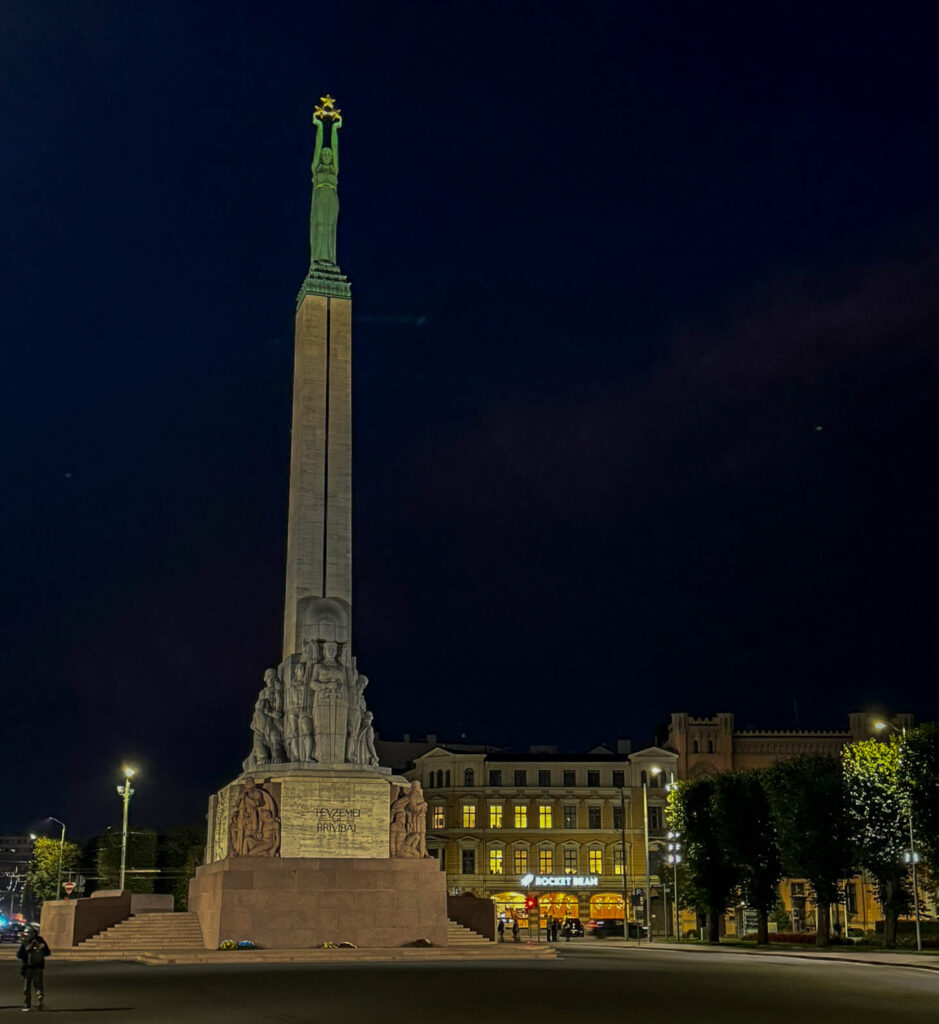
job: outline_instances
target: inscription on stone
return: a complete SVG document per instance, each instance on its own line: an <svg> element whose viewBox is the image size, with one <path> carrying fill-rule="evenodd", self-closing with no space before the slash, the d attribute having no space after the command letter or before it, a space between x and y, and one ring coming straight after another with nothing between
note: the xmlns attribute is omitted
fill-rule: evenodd
<svg viewBox="0 0 939 1024"><path fill-rule="evenodd" d="M315 777L283 779L281 800L282 840L281 857L388 857L388 784L382 778L368 777L354 779L319 775Z"/></svg>

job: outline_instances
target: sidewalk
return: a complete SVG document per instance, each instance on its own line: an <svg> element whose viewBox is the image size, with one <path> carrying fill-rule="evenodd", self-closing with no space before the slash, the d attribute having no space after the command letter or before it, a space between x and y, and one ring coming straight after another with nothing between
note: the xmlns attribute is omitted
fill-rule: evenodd
<svg viewBox="0 0 939 1024"><path fill-rule="evenodd" d="M907 967L939 972L939 956L931 954L921 954L908 951L866 951L859 949L842 948L825 950L810 948L803 950L775 949L771 946L758 948L735 945L708 945L691 942L681 943L659 941L645 942L640 945L633 940L620 939L604 939L604 943L614 943L621 948L639 951L654 951L684 953L703 955L739 954L743 955L785 957L820 961L829 960L838 962Z"/></svg>

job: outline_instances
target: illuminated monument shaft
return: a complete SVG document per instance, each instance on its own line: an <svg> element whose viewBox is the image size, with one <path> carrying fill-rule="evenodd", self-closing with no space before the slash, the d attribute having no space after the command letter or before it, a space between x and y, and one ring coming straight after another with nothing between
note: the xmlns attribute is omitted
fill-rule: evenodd
<svg viewBox="0 0 939 1024"><path fill-rule="evenodd" d="M331 145L323 145L329 119L315 118L317 136L313 160L313 194L310 219L311 267L299 294L295 323L295 352L283 655L285 659L303 650L315 631L332 633L331 619L336 622L334 639L351 648L352 556L352 397L351 296L349 284L335 262L338 209L338 134L341 118L333 117ZM333 608L315 601L329 598Z"/></svg>

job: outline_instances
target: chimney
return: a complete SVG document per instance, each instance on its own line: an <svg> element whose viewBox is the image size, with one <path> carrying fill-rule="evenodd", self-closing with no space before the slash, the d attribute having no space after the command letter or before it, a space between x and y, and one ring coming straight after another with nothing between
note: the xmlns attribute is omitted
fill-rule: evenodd
<svg viewBox="0 0 939 1024"><path fill-rule="evenodd" d="M616 741L616 753L619 754L628 755L631 751L631 739L627 738L618 738Z"/></svg>
<svg viewBox="0 0 939 1024"><path fill-rule="evenodd" d="M435 734L428 733L426 739L428 744L433 746L437 745L437 735Z"/></svg>
<svg viewBox="0 0 939 1024"><path fill-rule="evenodd" d="M403 737L403 742L408 743L410 743L411 739L411 737L410 733L405 733Z"/></svg>

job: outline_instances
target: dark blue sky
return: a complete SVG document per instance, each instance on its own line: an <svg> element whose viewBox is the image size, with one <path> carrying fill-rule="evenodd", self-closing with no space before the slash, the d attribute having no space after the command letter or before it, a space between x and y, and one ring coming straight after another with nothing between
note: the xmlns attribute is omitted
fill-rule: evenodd
<svg viewBox="0 0 939 1024"><path fill-rule="evenodd" d="M740 723L774 727L804 726L842 728L847 712L874 703L935 715L937 331L936 68L930 33L894 5L873 12L840 4L474 3L365 4L19 1L0 9L3 406L1 640L7 766L24 774L8 795L0 830L18 831L53 813L86 834L118 818L115 771L126 756L142 766L134 814L153 825L199 820L208 793L234 776L249 746L249 716L264 667L277 661L281 628L294 299L308 259L310 108L327 89L344 109L339 257L354 286L357 652L380 730L579 747L624 734L643 746L671 710L737 712Z"/></svg>

